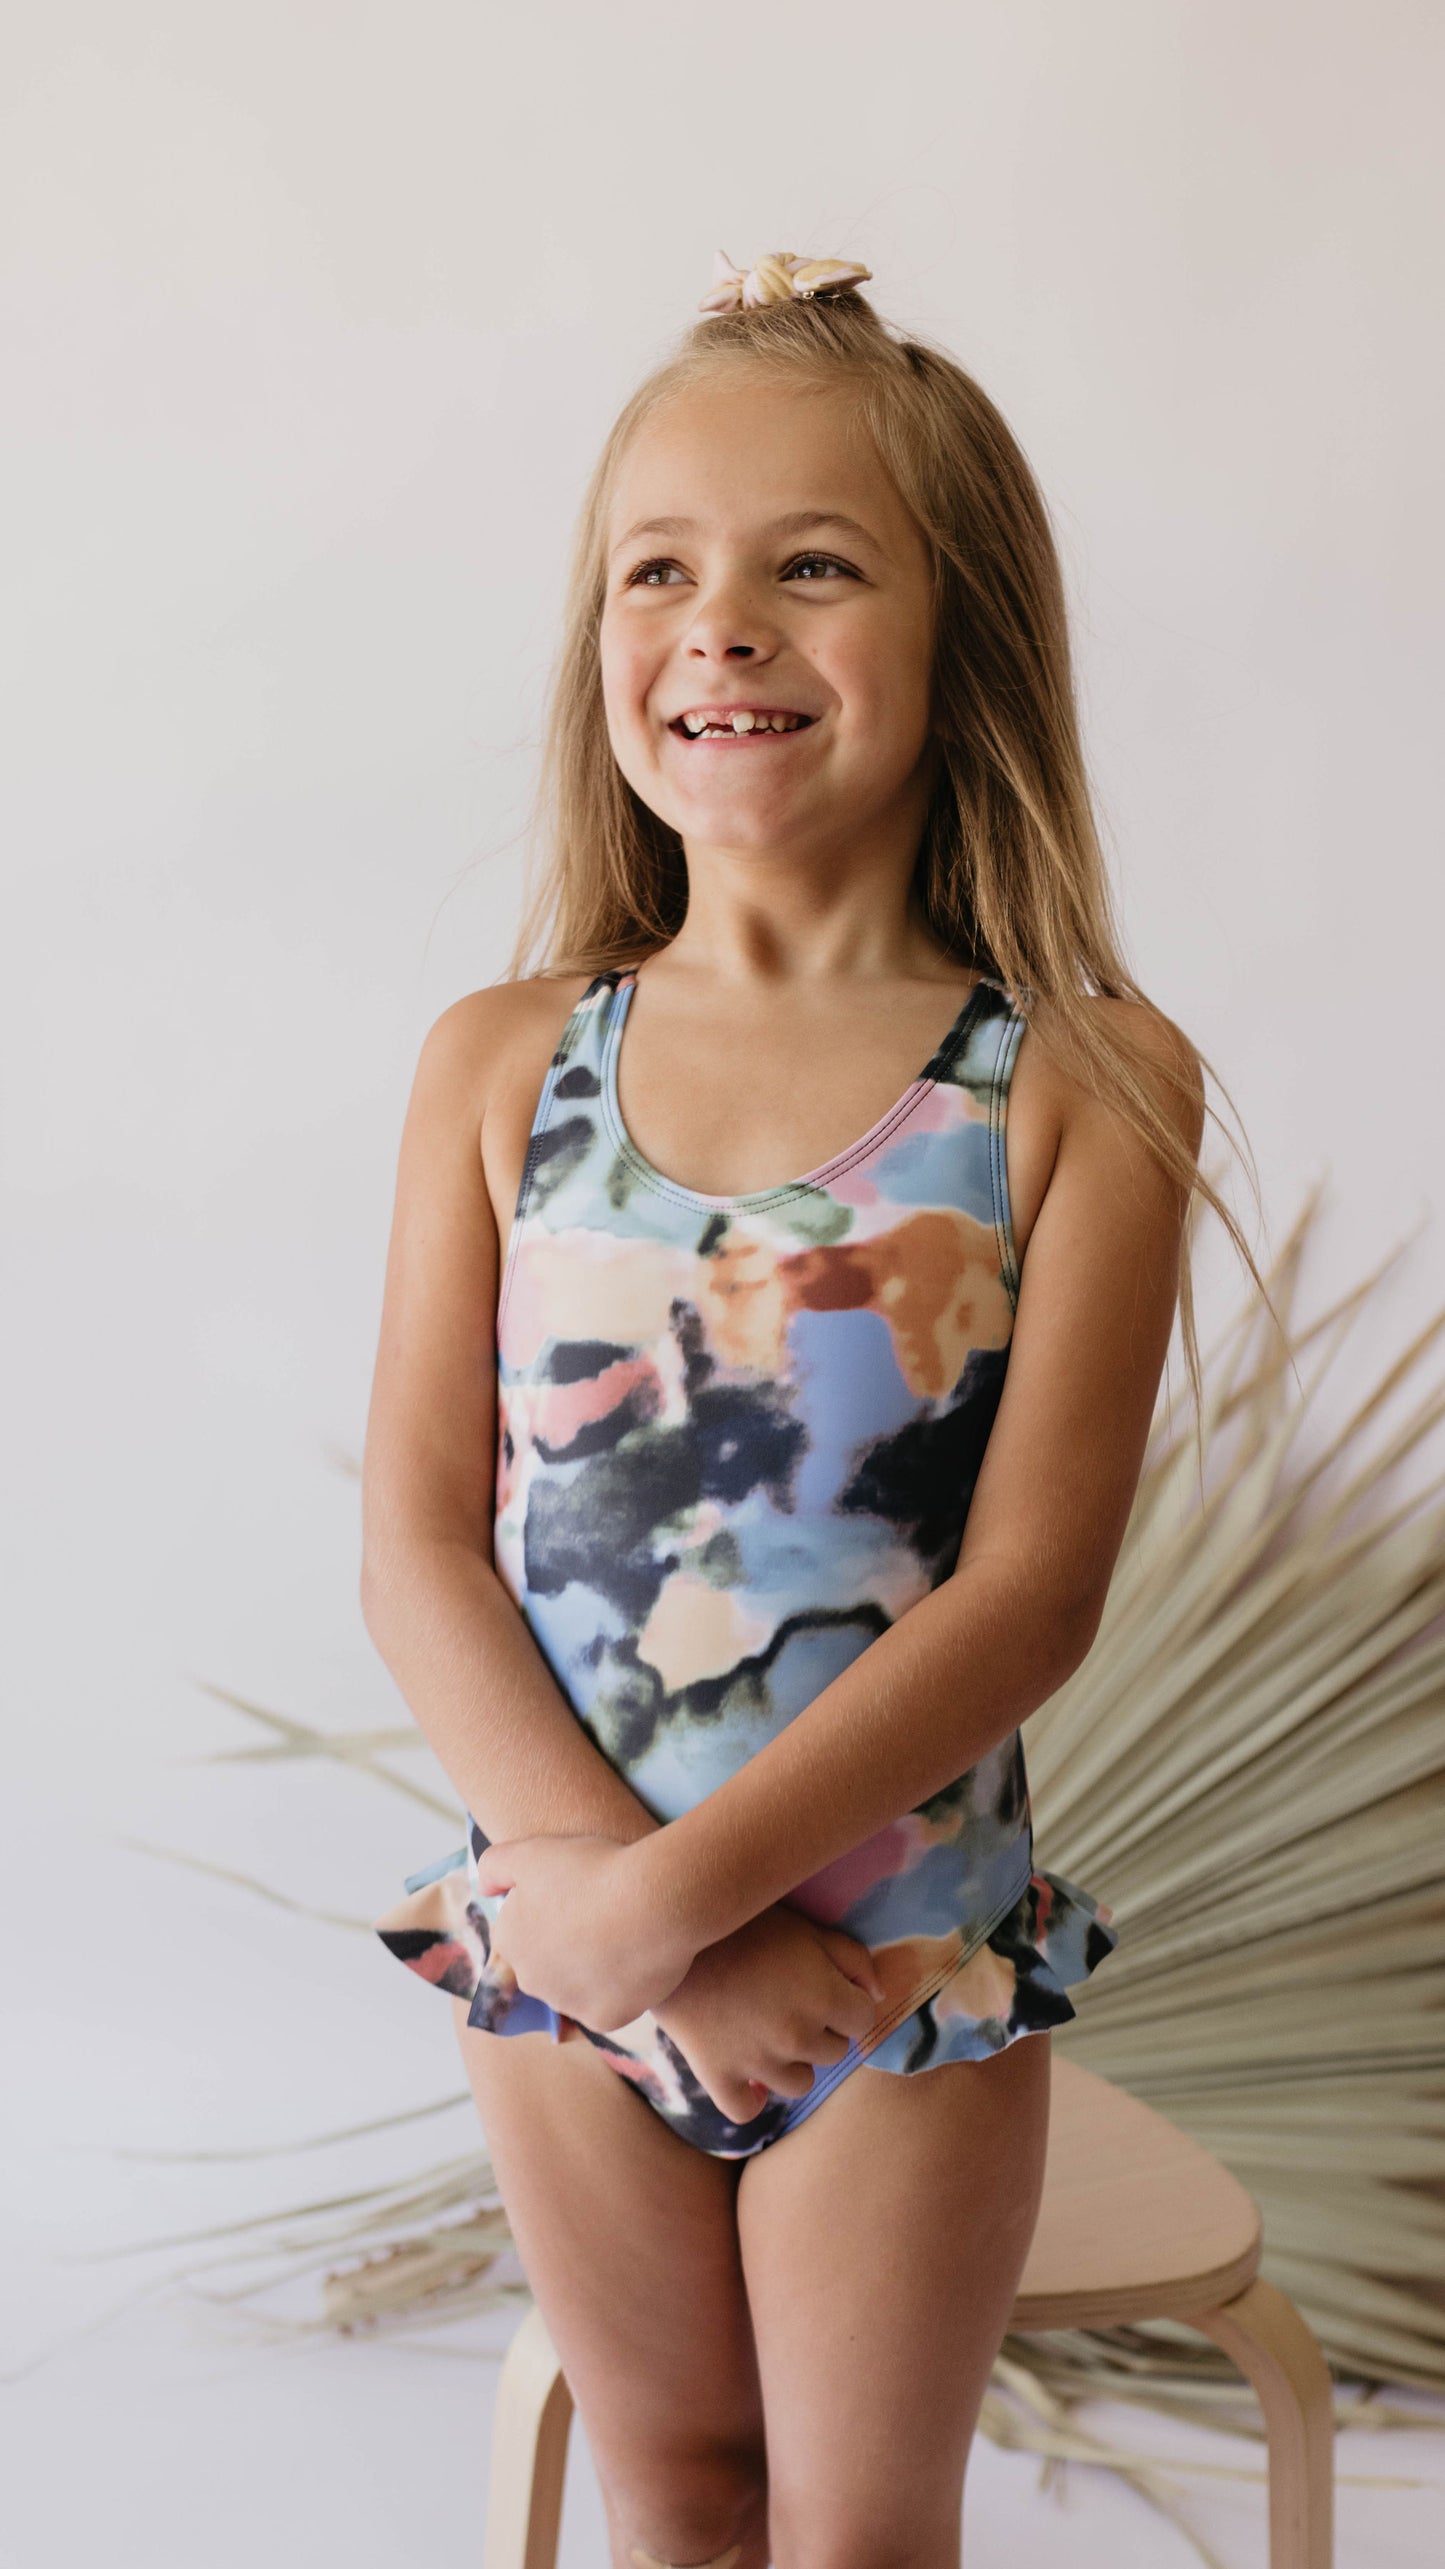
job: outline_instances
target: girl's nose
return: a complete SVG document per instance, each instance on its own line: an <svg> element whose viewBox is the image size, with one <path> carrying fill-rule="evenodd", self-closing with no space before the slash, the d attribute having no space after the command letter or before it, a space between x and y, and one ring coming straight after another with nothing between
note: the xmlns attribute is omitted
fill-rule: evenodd
<svg viewBox="0 0 1445 2569"><path fill-rule="evenodd" d="M750 596L741 584L725 583L699 598L690 626L686 647L689 656L705 661L749 660L769 657L778 640L763 602Z"/></svg>

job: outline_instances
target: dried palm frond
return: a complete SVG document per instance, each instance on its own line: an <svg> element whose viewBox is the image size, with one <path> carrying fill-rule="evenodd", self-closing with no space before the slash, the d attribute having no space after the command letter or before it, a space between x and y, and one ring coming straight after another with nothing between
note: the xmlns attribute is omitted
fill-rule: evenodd
<svg viewBox="0 0 1445 2569"><path fill-rule="evenodd" d="M1257 1303L1248 1306L1205 1368L1205 1487L1198 1489L1192 1433L1164 1418L1152 1444L1103 1622L1088 1660L1030 1721L1025 1734L1036 1832L1046 1860L1109 1900L1121 1941L1107 1965L1076 1994L1078 2017L1054 2038L1070 2053L1167 2114L1229 2166L1262 2205L1265 2273L1296 2301L1343 2375L1445 2386L1445 2161L1445 1510L1432 1490L1397 1497L1398 1465L1445 1416L1441 1387L1415 1388L1442 1321L1422 1332L1347 1416L1306 1452L1334 1356L1381 1279L1375 1275L1284 1347ZM1018 2340L1020 2359L1118 2394L1118 2332L1092 2332L1053 2348ZM1216 2352L1181 2330L1169 2374L1184 2392L1226 2368ZM1313 1206L1285 1245L1269 1287L1288 1326Z"/></svg>

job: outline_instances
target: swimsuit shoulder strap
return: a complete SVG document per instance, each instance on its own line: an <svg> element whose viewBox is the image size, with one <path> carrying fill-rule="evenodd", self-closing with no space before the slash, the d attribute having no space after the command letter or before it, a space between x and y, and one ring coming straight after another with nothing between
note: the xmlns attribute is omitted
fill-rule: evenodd
<svg viewBox="0 0 1445 2569"><path fill-rule="evenodd" d="M628 975L616 967L595 974L576 1002L559 1035L545 1073L532 1121L498 1293L497 1326L499 1333L526 1220L539 1192L571 1150L586 1147L596 1128L606 1036L618 987Z"/></svg>
<svg viewBox="0 0 1445 2569"><path fill-rule="evenodd" d="M1015 992L986 977L978 986L958 1025L928 1067L928 1075L967 1090L987 1120L993 1216L1004 1280L1012 1303L1016 1305L1020 1283L1009 1204L1006 1146L1008 1102L1020 1042L1027 1024L1028 994Z"/></svg>

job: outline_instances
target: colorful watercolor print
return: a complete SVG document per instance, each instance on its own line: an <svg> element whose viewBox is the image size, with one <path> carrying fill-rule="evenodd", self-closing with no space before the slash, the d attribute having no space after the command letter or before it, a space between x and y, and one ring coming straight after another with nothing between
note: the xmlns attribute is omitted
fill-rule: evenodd
<svg viewBox="0 0 1445 2569"><path fill-rule="evenodd" d="M616 969L595 976L563 1030L539 1099L498 1299L497 1570L587 1733L658 1820L675 1818L722 1783L953 1568L1003 1382L1018 1286L1003 1150L1009 1086L1024 1017L1002 988L977 983L938 1050L887 1115L843 1154L791 1183L742 1197L712 1198L665 1179L632 1145L617 1105L617 1055L636 973ZM712 2155L746 2157L803 2119L859 2064L900 2074L988 2054L1075 2014L1066 1993L1118 1943L1108 1909L1063 1876L1036 1869L1022 1740L1017 1730L954 1783L794 1890L792 1904L869 1946L889 1994L872 2034L796 2099L775 2096L745 2125L724 2117L652 2015L604 2035L489 1977L490 1927L502 1903L475 1890L483 1835L407 1883L407 1897L376 1923L388 1948L432 1984L470 2000L470 2023L488 2032L585 2036L679 2134Z"/></svg>

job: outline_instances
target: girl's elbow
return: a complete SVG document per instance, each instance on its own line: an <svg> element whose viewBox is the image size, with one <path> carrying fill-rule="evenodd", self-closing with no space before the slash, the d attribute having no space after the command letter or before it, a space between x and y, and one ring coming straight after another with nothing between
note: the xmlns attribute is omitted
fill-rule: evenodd
<svg viewBox="0 0 1445 2569"><path fill-rule="evenodd" d="M1082 1665L1092 1647L1102 1621L1108 1590L1091 1585L1059 1599L1047 1620L1057 1672L1053 1679L1054 1686L1062 1685Z"/></svg>
<svg viewBox="0 0 1445 2569"><path fill-rule="evenodd" d="M395 1542L384 1544L374 1541L363 1543L358 1590L363 1623L371 1640L384 1655L390 1632L394 1625L397 1603L407 1584L405 1572Z"/></svg>
<svg viewBox="0 0 1445 2569"><path fill-rule="evenodd" d="M380 1648L389 1584L377 1563L364 1554L359 1575L358 1592L363 1625L373 1644Z"/></svg>

